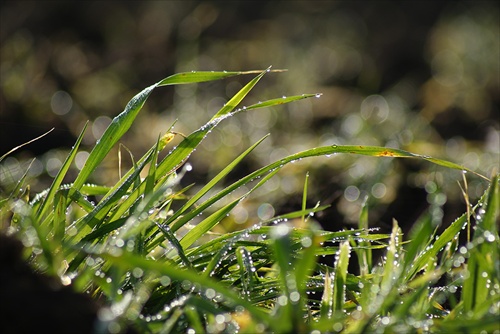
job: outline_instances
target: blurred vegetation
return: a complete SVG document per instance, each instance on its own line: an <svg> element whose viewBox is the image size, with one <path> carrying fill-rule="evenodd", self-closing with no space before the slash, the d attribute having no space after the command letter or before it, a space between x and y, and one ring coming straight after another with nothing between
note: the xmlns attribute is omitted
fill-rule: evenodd
<svg viewBox="0 0 500 334"><path fill-rule="evenodd" d="M355 144L389 146L454 161L488 176L498 170L500 146L499 105L499 71L500 65L499 8L496 2L464 2L448 1L418 2L276 1L267 2L233 1L22 2L2 1L0 16L1 63L0 68L0 155L52 128L53 132L3 161L0 167L0 192L7 192L26 170L32 158L37 157L29 171L33 192L47 188L87 119L91 122L74 167L68 175L73 179L87 156L84 148L90 149L112 118L122 110L129 99L143 88L170 74L194 70L243 70L272 68L289 70L286 74L272 76L255 88L244 104L256 103L254 96L264 99L290 94L322 92L322 97L267 110L253 112L233 117L204 141L201 149L190 158L194 169L185 179L186 183L209 179L234 157L272 129L271 137L254 151L242 174L287 155L312 147L335 144ZM371 224L388 228L395 216L404 230L433 200L445 204L442 214L445 224L464 211L464 204L457 182L458 173L444 173L437 167L414 161L337 156L299 161L286 168L262 188L257 201L248 200L235 210L234 224L249 223L300 207L303 176L310 170L310 200L333 205L324 215L315 217L326 229L334 229L357 221L362 200L369 195ZM175 122L175 132L189 133L203 124L246 82L245 77L217 82L177 87L154 92L122 144L138 158ZM118 180L118 154L115 150L93 177L96 183L112 184ZM468 186L471 200L477 199L487 186L484 182L471 180ZM123 169L132 162L124 147L121 151Z"/></svg>

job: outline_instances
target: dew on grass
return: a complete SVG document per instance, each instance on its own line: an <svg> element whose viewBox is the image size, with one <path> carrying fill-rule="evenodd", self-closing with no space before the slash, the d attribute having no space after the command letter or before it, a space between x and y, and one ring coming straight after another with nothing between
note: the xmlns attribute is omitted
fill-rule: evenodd
<svg viewBox="0 0 500 334"><path fill-rule="evenodd" d="M483 235L486 241L489 242L494 242L496 238L494 234L493 234L489 231L484 231Z"/></svg>
<svg viewBox="0 0 500 334"><path fill-rule="evenodd" d="M165 275L160 277L160 284L165 287L169 285L170 285L171 281L170 277Z"/></svg>
<svg viewBox="0 0 500 334"><path fill-rule="evenodd" d="M301 239L301 243L303 247L310 247L312 244L312 240L311 238L306 236Z"/></svg>
<svg viewBox="0 0 500 334"><path fill-rule="evenodd" d="M337 322L333 324L332 329L337 332L338 332L342 331L343 327L343 324L341 322Z"/></svg>
<svg viewBox="0 0 500 334"><path fill-rule="evenodd" d="M205 296L209 299L213 299L216 295L216 291L213 289L210 288L205 291Z"/></svg>
<svg viewBox="0 0 500 334"><path fill-rule="evenodd" d="M279 305L284 306L286 306L288 303L288 298L286 296L282 295L283 296L278 297L277 301Z"/></svg>
<svg viewBox="0 0 500 334"><path fill-rule="evenodd" d="M143 276L144 272L142 268L137 267L132 270L132 275L136 278L141 278Z"/></svg>
<svg viewBox="0 0 500 334"><path fill-rule="evenodd" d="M300 293L296 291L294 291L290 293L290 301L293 303L291 304L296 304L300 299Z"/></svg>

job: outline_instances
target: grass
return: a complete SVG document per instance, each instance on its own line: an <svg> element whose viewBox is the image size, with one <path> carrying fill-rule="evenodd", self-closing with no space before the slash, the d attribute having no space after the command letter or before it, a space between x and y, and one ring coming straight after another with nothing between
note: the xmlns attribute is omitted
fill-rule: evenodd
<svg viewBox="0 0 500 334"><path fill-rule="evenodd" d="M499 333L500 273L498 223L500 199L498 175L488 178L454 163L393 148L362 146L334 146L317 147L291 155L261 168L222 188L216 188L267 136L262 138L243 152L195 193L190 186L182 188L179 180L193 168L186 162L205 137L224 120L239 113L320 96L314 93L269 100L245 107L238 107L250 91L271 69L254 72L192 72L173 75L145 89L134 97L113 121L95 145L82 169L71 184L62 184L87 130L85 126L50 187L40 194L30 195L25 174L0 201L1 217L6 233L15 235L23 241L29 263L37 271L59 277L61 282L104 303L95 326L96 332L119 333L130 327L145 333L320 333L333 332L356 333L451 333ZM403 235L396 220L390 234L379 234L368 228L368 205L363 205L357 229L332 232L323 230L309 217L327 206L307 207L308 174L305 178L301 210L285 214L237 231L218 234L213 231L238 205L287 165L297 160L315 156L329 156L335 154L354 154L383 158L387 157L419 159L436 164L450 173L456 169L490 184L484 195L442 232L437 234L441 223L432 208L443 204L435 204L416 221L408 236ZM175 133L169 130L112 186L88 183L89 178L110 151L131 126L152 91L161 86L198 83L244 74L257 74L204 125L187 136L160 159ZM332 255L336 259L330 266L318 262L318 257ZM386 254L375 264L373 250L384 249ZM460 243L459 239L471 227L467 243ZM349 262L358 264L358 270L349 273ZM464 197L468 200L464 175ZM243 194L235 191L247 188ZM96 204L88 198L98 198Z"/></svg>

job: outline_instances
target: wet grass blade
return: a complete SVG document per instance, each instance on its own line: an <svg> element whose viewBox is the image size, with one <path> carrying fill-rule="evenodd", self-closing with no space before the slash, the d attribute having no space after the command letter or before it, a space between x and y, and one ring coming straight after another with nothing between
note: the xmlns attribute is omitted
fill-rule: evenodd
<svg viewBox="0 0 500 334"><path fill-rule="evenodd" d="M464 304L464 308L465 312L474 312L476 317L484 315L478 314L477 309L490 302L490 291L499 286L500 281L498 269L500 242L496 225L498 222L500 200L499 189L499 175L493 178L491 185L485 195L484 202L479 207L476 217L477 223L472 242L473 247L469 247L469 258L467 264L467 269L468 274L463 284L462 300ZM500 291L493 291L494 295Z"/></svg>
<svg viewBox="0 0 500 334"><path fill-rule="evenodd" d="M158 82L158 86L186 84L199 83L218 80L231 77L240 75L253 74L258 74L264 72L261 70L253 70L249 71L199 71L185 72L172 75ZM272 70L269 72L281 72L284 70Z"/></svg>
<svg viewBox="0 0 500 334"><path fill-rule="evenodd" d="M321 94L316 93L314 94L304 94L286 97L279 98L268 100L254 104L253 104L249 106L243 107L243 110L252 110L261 108L270 107L301 100L303 99L315 97L317 98L321 96Z"/></svg>
<svg viewBox="0 0 500 334"><path fill-rule="evenodd" d="M302 201L302 210L304 211L306 209L307 203L308 181L309 177L309 173L306 173L306 177L305 177L303 190ZM302 216L302 220L305 224L306 219L305 216Z"/></svg>
<svg viewBox="0 0 500 334"><path fill-rule="evenodd" d="M193 72L176 74L166 78L146 88L132 98L128 103L123 112L114 118L92 150L84 166L72 186L78 190L83 185L90 175L101 162L111 149L117 142L128 130L151 93L156 87L160 86L181 84L203 82L221 79L225 77L241 74L252 73L252 71L248 72L235 72L231 73L217 72ZM229 103L216 115L217 117L230 111L232 104ZM243 97L252 87L244 86L245 91ZM236 95L230 102L234 103L238 102ZM257 77L260 79L266 71L264 71Z"/></svg>
<svg viewBox="0 0 500 334"><path fill-rule="evenodd" d="M47 135L55 129L53 128L41 135L22 144L17 146L10 150L6 153L0 157L0 162L8 156L17 150L29 144L34 142L34 141L38 140Z"/></svg>
<svg viewBox="0 0 500 334"><path fill-rule="evenodd" d="M337 260L335 264L335 272L333 284L333 312L343 312L344 308L345 299L346 293L346 289L347 273L349 260L351 249L348 241L345 241L340 244Z"/></svg>
<svg viewBox="0 0 500 334"><path fill-rule="evenodd" d="M243 246L241 246L236 249L236 252L235 252L239 266L241 281L242 290L244 298L248 299L252 296L252 292L254 288L254 277L256 269L253 264L252 256L248 249Z"/></svg>
<svg viewBox="0 0 500 334"><path fill-rule="evenodd" d="M434 243L427 248L425 252L421 252L413 262L409 268L405 275L405 280L408 280L413 277L429 263L433 263L435 262L434 258L437 256L438 252L442 250L448 243L453 241L467 223L467 214L465 213L458 218L444 231L437 238ZM484 196L479 200L479 203L483 202L486 195L482 195ZM479 204L475 204L477 205L473 208L475 210Z"/></svg>
<svg viewBox="0 0 500 334"><path fill-rule="evenodd" d="M372 251L370 243L364 237L368 236L369 232L368 209L368 197L366 197L362 205L359 219L358 228L363 231L360 233L360 237L356 242L353 238L351 244L353 246L360 246L353 249L357 255L360 269L360 273L362 277L367 275L371 272L372 266Z"/></svg>
<svg viewBox="0 0 500 334"><path fill-rule="evenodd" d="M54 214L53 225L54 235L53 239L58 245L62 245L62 241L64 237L66 224L66 206L69 189L62 189L57 191L53 200Z"/></svg>
<svg viewBox="0 0 500 334"><path fill-rule="evenodd" d="M270 71L270 66L268 69L260 73L253 79L248 83L223 106L212 118L209 123L227 115L233 111L240 103L243 99L253 88L260 80L266 73Z"/></svg>
<svg viewBox="0 0 500 334"><path fill-rule="evenodd" d="M324 287L323 294L321 299L320 314L320 319L324 320L325 319L331 319L333 314L333 299L334 291L332 275L327 271L325 275L323 286Z"/></svg>
<svg viewBox="0 0 500 334"><path fill-rule="evenodd" d="M432 226L432 218L429 213L425 213L414 225L410 231L408 237L409 243L404 247L406 251L404 255L403 266L403 272L408 273L409 268L415 265L414 262L417 256L421 252L430 244L433 238L435 230L435 227ZM410 272L410 275L406 274L405 279L408 280L413 279L413 275L416 273L415 268Z"/></svg>
<svg viewBox="0 0 500 334"><path fill-rule="evenodd" d="M396 220L393 220L393 228L391 233L388 247L384 263L384 270L381 285L382 287L386 286L389 287L393 285L396 278L399 272L396 267L399 262L398 258L400 257L401 250L401 246L399 240L401 236L401 231L398 225Z"/></svg>
<svg viewBox="0 0 500 334"><path fill-rule="evenodd" d="M88 157L82 169L73 184L74 189L79 190L87 180L90 175L94 171L111 149L128 130L134 121L136 117L154 88L158 85L154 84L144 89L130 100L126 106L123 112L114 118L94 147Z"/></svg>
<svg viewBox="0 0 500 334"><path fill-rule="evenodd" d="M318 255L318 249L320 248L320 244L324 239L319 233L317 226L311 226L301 239L302 249L300 256L296 264L295 274L298 288L302 302L304 302L305 295L307 288L307 283L313 273L316 266L316 258Z"/></svg>
<svg viewBox="0 0 500 334"><path fill-rule="evenodd" d="M191 263L185 254L182 246L179 241L171 231L168 226L164 226L160 225L162 224L156 223L157 227L158 227L165 237L172 245L176 250L179 257L185 265L188 268L192 268L192 264Z"/></svg>
<svg viewBox="0 0 500 334"><path fill-rule="evenodd" d="M274 252L274 259L278 267L279 271L280 295L277 300L276 307L276 323L274 327L275 331L283 333L294 332L305 332L297 327L304 325L302 321L297 321L296 314L296 308L294 304L299 300L300 296L297 289L297 283L294 270L293 269L294 261L291 255L293 252L291 236L292 228L286 224L281 224L272 229L271 236L273 240L272 244Z"/></svg>
<svg viewBox="0 0 500 334"><path fill-rule="evenodd" d="M46 196L39 207L36 213L36 216L41 218L45 216L49 207L53 200L54 195L61 185L63 180L73 161L77 153L85 132L88 125L88 121L84 126L80 134L72 148L63 164L58 172L51 185Z"/></svg>
<svg viewBox="0 0 500 334"><path fill-rule="evenodd" d="M221 120L229 114L243 99L258 82L267 71L263 71L248 83L227 102L212 118L209 122L185 138L176 148L172 150L168 156L164 158L157 168L159 175L166 175L177 169L183 162L187 160L192 153L210 131L219 124Z"/></svg>
<svg viewBox="0 0 500 334"><path fill-rule="evenodd" d="M453 169L469 172L479 176L484 179L490 181L488 178L465 167L452 162L419 154L413 153L399 149L374 146L350 145L334 145L328 146L319 147L301 152L294 155L295 159L303 158L313 156L329 155L337 153L342 153L363 155L375 157L409 158L413 158L425 160L438 165Z"/></svg>
<svg viewBox="0 0 500 334"><path fill-rule="evenodd" d="M209 191L230 172L250 153L265 139L269 136L266 135L242 153L213 178L185 203L168 221L173 221L176 219L187 210L191 208L199 199Z"/></svg>

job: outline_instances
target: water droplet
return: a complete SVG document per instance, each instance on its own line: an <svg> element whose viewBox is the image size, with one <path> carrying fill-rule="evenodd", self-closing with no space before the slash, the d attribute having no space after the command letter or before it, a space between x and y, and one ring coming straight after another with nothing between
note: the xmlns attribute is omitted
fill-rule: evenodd
<svg viewBox="0 0 500 334"><path fill-rule="evenodd" d="M135 278L139 278L143 276L144 272L141 268L137 267L133 269L132 274Z"/></svg>

